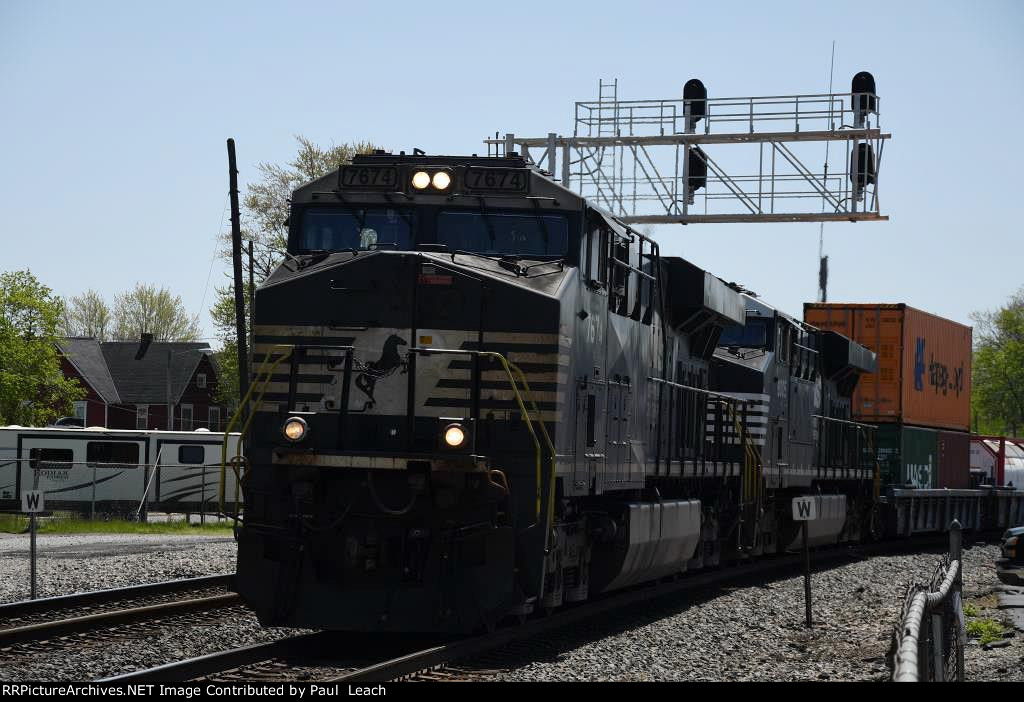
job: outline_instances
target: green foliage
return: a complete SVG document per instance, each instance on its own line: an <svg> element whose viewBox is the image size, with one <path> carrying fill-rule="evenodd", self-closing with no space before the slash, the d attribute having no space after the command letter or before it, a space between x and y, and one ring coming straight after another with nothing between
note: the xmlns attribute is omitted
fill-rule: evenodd
<svg viewBox="0 0 1024 702"><path fill-rule="evenodd" d="M263 162L257 165L259 179L249 185L242 202L242 231L243 245L242 260L246 305L246 329L250 329L248 280L251 267L254 281L257 286L270 275L284 257L287 243L288 200L296 188L326 175L351 159L355 154L370 153L376 148L369 142L352 142L323 148L298 134L298 151L294 159L285 166ZM217 297L211 309L211 317L224 350L218 357L221 378L218 401L231 408L238 406L238 394L235 315L233 283L217 288ZM231 238L229 232L222 235L221 258L231 262ZM253 241L253 256L250 263L246 241Z"/></svg>
<svg viewBox="0 0 1024 702"><path fill-rule="evenodd" d="M976 325L972 385L972 408L978 420L978 430L985 433L1017 435L1024 427L1024 288L1021 288L1004 306L993 312L973 313L972 318Z"/></svg>
<svg viewBox="0 0 1024 702"><path fill-rule="evenodd" d="M966 625L967 633L969 637L979 639L979 643L983 645L989 643L1003 639L1004 633L1004 629L1003 625L993 619L983 618L975 618L968 621Z"/></svg>
<svg viewBox="0 0 1024 702"><path fill-rule="evenodd" d="M13 424L39 426L71 413L73 401L84 397L86 393L75 380L65 379L61 373L58 352L55 346L64 309L63 302L28 271L0 273L0 425Z"/></svg>
<svg viewBox="0 0 1024 702"><path fill-rule="evenodd" d="M183 520L170 522L138 522L116 519L105 521L81 519L58 519L47 521L39 531L48 534L107 533L136 534L187 534L202 533L231 535L234 523L230 521L216 521L216 517L209 516L205 525L187 523Z"/></svg>
<svg viewBox="0 0 1024 702"><path fill-rule="evenodd" d="M967 617L977 617L980 611L977 606L972 603L964 603L963 608L964 615Z"/></svg>
<svg viewBox="0 0 1024 702"><path fill-rule="evenodd" d="M135 534L192 534L231 535L233 528L233 522L228 520L218 521L216 517L208 516L206 524L188 523L182 520L163 522L139 522L120 519L100 520L92 520L77 518L42 518L37 528L39 534L77 534L100 533ZM28 528L28 518L22 515L8 514L0 514L0 533L24 533Z"/></svg>
<svg viewBox="0 0 1024 702"><path fill-rule="evenodd" d="M165 288L158 288L154 285L137 283L133 290L115 296L114 301L113 339L131 341L138 340L142 332L152 333L155 341L196 341L201 335L197 317L189 315L179 295L174 295Z"/></svg>
<svg viewBox="0 0 1024 702"><path fill-rule="evenodd" d="M93 337L102 342L108 340L111 329L111 312L103 297L96 291L90 289L66 302L65 303L62 320L61 335L69 337Z"/></svg>

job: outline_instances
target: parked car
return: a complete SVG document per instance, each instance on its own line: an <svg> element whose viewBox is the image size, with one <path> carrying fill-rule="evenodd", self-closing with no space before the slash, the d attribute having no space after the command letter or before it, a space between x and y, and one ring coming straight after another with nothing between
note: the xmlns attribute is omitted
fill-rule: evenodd
<svg viewBox="0 0 1024 702"><path fill-rule="evenodd" d="M72 417L62 417L54 421L50 426L70 428L85 428L85 421L83 418L70 416Z"/></svg>

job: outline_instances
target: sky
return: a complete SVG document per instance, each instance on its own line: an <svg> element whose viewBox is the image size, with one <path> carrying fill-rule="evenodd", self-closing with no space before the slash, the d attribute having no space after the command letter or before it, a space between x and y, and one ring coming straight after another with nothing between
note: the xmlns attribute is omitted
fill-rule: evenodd
<svg viewBox="0 0 1024 702"><path fill-rule="evenodd" d="M241 185L256 179L259 162L285 163L295 154L298 133L322 145L365 139L395 152L419 147L430 153L486 153L482 138L497 131L533 136L572 132L573 101L595 99L598 79L619 79L619 99L676 98L690 77L700 77L712 96L826 93L832 42L836 43L835 90L846 92L853 73L871 70L883 103L882 128L893 136L883 152L881 205L890 222L830 223L823 230L830 261L829 301L902 302L968 324L971 311L996 308L1024 283L1024 245L1018 199L1024 143L1012 128L1024 113L1024 2L928 2L631 2L617 7L595 2L215 2L137 3L0 0L0 271L29 269L62 297L93 288L109 299L140 281L170 288L200 320L206 337L214 336L208 313L215 286L228 284L229 267L215 256L217 235L228 226L226 138L237 142ZM817 292L818 224L664 225L653 229L664 254L683 256L726 280L737 281L796 317Z"/></svg>

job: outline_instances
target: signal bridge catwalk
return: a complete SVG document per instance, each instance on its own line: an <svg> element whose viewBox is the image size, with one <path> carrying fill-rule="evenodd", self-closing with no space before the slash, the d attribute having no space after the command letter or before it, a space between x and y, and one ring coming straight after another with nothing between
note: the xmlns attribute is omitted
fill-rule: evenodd
<svg viewBox="0 0 1024 702"><path fill-rule="evenodd" d="M685 84L682 99L618 100L618 82L600 82L597 101L576 102L573 136L524 137L510 133L484 140L492 156L516 151L581 195L596 201L627 223L887 221L879 206L879 173L885 141L892 137L880 129L880 102L872 75L863 71L855 76L849 93L727 98L708 98L703 84L695 78ZM835 141L842 146L831 150L832 159L827 145Z"/></svg>

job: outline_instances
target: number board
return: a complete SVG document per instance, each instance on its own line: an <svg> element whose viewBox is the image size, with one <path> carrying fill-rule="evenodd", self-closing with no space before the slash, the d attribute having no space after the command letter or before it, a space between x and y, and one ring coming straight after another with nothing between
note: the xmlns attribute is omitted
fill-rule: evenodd
<svg viewBox="0 0 1024 702"><path fill-rule="evenodd" d="M394 191L398 189L398 171L396 167L390 166L345 166L340 170L339 179L339 187L347 189L363 189L374 190L378 189Z"/></svg>
<svg viewBox="0 0 1024 702"><path fill-rule="evenodd" d="M471 191L521 193L525 194L528 190L529 176L528 170L520 169L469 167L465 172L464 181L466 190Z"/></svg>

